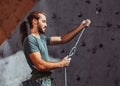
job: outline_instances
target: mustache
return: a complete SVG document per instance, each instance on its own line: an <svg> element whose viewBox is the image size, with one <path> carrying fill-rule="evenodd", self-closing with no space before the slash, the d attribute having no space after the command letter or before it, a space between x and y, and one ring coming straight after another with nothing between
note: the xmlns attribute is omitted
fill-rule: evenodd
<svg viewBox="0 0 120 86"><path fill-rule="evenodd" d="M42 27L46 29L48 27L46 26Z"/></svg>

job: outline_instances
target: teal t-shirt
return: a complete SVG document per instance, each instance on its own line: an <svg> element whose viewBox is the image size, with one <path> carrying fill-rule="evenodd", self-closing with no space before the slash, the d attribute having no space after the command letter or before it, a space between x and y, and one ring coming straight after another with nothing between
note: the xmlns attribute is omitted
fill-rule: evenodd
<svg viewBox="0 0 120 86"><path fill-rule="evenodd" d="M35 67L30 59L29 54L35 52L40 52L41 54L41 58L46 61L49 61L50 58L49 57L48 51L47 44L49 44L50 40L50 37L48 37L43 34L39 36L41 37L39 38L38 38L32 35L29 35L29 36L25 38L23 45L23 50L26 57L28 63L32 70L36 69L35 68Z"/></svg>

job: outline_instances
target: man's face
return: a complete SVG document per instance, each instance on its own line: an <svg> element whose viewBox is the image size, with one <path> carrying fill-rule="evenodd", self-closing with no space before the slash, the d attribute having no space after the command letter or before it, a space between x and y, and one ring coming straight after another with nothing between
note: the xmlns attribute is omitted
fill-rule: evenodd
<svg viewBox="0 0 120 86"><path fill-rule="evenodd" d="M46 16L42 14L39 14L40 18L38 20L38 25L37 23L39 33L45 33L45 31L47 27L46 20Z"/></svg>

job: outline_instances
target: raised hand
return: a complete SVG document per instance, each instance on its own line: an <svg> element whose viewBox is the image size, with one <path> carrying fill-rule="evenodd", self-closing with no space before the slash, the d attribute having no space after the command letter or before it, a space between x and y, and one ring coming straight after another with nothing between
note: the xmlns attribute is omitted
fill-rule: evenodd
<svg viewBox="0 0 120 86"><path fill-rule="evenodd" d="M84 26L82 27L89 27L91 23L91 20L87 19L85 20L83 20L81 24Z"/></svg>

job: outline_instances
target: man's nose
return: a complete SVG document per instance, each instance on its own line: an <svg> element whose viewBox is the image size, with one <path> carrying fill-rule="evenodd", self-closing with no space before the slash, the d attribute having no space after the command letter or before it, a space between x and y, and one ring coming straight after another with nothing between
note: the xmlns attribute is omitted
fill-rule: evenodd
<svg viewBox="0 0 120 86"><path fill-rule="evenodd" d="M45 24L45 27L47 27L47 24Z"/></svg>

